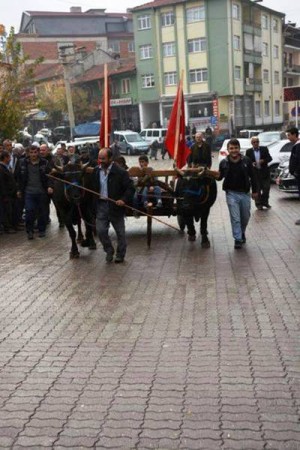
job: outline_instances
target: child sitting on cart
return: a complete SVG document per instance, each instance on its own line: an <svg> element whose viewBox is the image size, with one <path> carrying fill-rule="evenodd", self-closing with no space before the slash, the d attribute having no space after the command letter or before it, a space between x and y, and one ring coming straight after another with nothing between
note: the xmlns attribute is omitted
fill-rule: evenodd
<svg viewBox="0 0 300 450"><path fill-rule="evenodd" d="M148 175L145 170L145 175L138 178L137 183L136 192L134 198L134 204L136 208L142 207L147 208L151 203L157 207L162 207L161 189L158 185L154 186L150 184L151 175ZM153 169L149 165L149 159L147 155L140 155L139 158L139 162L140 168L144 170L147 169Z"/></svg>

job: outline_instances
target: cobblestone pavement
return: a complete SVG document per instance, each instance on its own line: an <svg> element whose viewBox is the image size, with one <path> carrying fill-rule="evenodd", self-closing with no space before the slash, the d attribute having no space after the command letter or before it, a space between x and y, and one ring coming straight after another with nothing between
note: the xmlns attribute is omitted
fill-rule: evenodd
<svg viewBox="0 0 300 450"><path fill-rule="evenodd" d="M245 248L234 250L224 196L219 185L219 196L209 219L211 249L201 249L200 240L190 243L187 238L155 222L152 248L148 251L145 240L145 219L127 219L129 247L125 265L106 264L102 250L90 251L82 248L79 260L68 260L70 244L65 230L59 230L55 220L50 224L47 238L28 241L23 233L0 238L1 327L0 332L0 448L23 449L168 449L277 449L300 450L300 386L299 305L300 289L299 276L300 230L293 222L300 217L300 203L292 196L284 196L273 186L270 203L274 206L270 211L253 211Z"/></svg>

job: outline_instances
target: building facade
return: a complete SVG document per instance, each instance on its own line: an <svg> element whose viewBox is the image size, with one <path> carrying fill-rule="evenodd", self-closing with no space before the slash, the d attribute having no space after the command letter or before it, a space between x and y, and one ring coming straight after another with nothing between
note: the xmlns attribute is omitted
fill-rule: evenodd
<svg viewBox="0 0 300 450"><path fill-rule="evenodd" d="M163 126L167 125L179 78L183 73L183 85L185 100L186 123L199 129L204 129L209 125L217 130L224 129L234 134L243 127L276 128L281 127L283 120L282 97L283 70L282 65L282 21L285 15L248 0L204 0L199 2L176 0L170 2L163 0L157 0L132 9L135 41L138 91L140 102L141 128L147 126L153 122L159 123Z"/></svg>
<svg viewBox="0 0 300 450"><path fill-rule="evenodd" d="M300 87L300 29L296 27L296 24L285 24L283 28L284 42L283 65L283 87ZM284 120L286 124L296 124L296 120L299 125L300 108L296 111L297 106L296 102L284 102Z"/></svg>

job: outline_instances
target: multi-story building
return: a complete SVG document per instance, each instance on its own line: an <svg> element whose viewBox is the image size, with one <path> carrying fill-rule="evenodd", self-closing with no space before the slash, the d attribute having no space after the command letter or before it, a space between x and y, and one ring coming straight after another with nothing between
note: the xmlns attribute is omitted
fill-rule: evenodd
<svg viewBox="0 0 300 450"><path fill-rule="evenodd" d="M283 26L284 43L283 64L283 87L300 87L300 28L297 28L295 24L288 23ZM296 119L296 102L286 102L284 105L284 119L286 123L295 123ZM298 110L297 115L300 116L300 109L298 105Z"/></svg>
<svg viewBox="0 0 300 450"><path fill-rule="evenodd" d="M207 125L228 130L233 133L244 127L272 128L281 126L283 121L282 100L282 36L281 27L284 14L272 10L251 0L204 0L200 1L188 0L157 0L131 9L133 16L137 71L137 81L140 104L141 128L152 122L167 125L178 82L182 72L185 101L186 120L190 125L200 129L205 129Z"/></svg>

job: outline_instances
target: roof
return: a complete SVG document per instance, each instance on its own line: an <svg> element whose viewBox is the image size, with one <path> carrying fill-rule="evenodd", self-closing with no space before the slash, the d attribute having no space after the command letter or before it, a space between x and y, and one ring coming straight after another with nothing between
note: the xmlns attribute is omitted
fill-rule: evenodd
<svg viewBox="0 0 300 450"><path fill-rule="evenodd" d="M74 78L72 81L73 84L81 83L95 80L99 80L104 78L104 64L94 66L86 72L81 76ZM108 76L112 76L130 72L135 72L136 68L135 62L126 62L120 66L116 62L112 62L107 64Z"/></svg>
<svg viewBox="0 0 300 450"><path fill-rule="evenodd" d="M188 1L186 0L172 0L171 4L170 1L171 0L154 0L154 1L143 4L133 8L131 8L131 11L135 11L142 10L150 8L157 8L162 6L166 6L170 5L171 6L175 4L181 3L185 3Z"/></svg>
<svg viewBox="0 0 300 450"><path fill-rule="evenodd" d="M34 74L35 72L35 79L36 81L40 81L57 77L61 77L63 74L63 69L61 65L59 64L43 64L43 63L38 65L35 69Z"/></svg>
<svg viewBox="0 0 300 450"><path fill-rule="evenodd" d="M131 18L133 14L129 13L97 13L93 11L95 10L91 10L84 12L68 12L70 11L64 12L42 11L29 11L27 10L23 12L24 15L24 13L33 17L34 16L42 17L43 16L55 16L72 17L81 16L79 17L88 16L103 16L107 18L114 17L120 17Z"/></svg>

